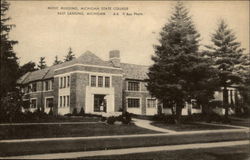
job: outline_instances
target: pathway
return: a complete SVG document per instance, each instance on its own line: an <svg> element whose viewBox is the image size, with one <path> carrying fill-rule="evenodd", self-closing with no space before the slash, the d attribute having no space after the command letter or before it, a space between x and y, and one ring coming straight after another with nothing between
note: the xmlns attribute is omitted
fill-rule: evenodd
<svg viewBox="0 0 250 160"><path fill-rule="evenodd" d="M151 130L152 130L165 133L173 133L177 131L175 131L166 129L158 127L151 125L152 121L139 119L133 118L134 124L139 127L144 128Z"/></svg>
<svg viewBox="0 0 250 160"><path fill-rule="evenodd" d="M243 145L249 145L249 141L247 140L243 140L239 141L230 141L224 142L204 143L197 143L193 144L175 145L164 146L144 147L131 148L121 149L102 150L94 151L87 151L79 152L59 153L42 154L32 155L16 156L6 157L0 157L0 159L6 159L4 158L11 159L70 159L77 158L90 157L97 156L118 155L130 154L139 153L153 152L166 151L173 151L177 150L194 149L212 148L221 147L225 147Z"/></svg>

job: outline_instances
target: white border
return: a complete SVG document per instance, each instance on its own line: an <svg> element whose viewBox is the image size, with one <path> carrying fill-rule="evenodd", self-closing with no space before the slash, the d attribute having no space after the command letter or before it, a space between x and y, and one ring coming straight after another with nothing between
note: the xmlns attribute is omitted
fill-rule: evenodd
<svg viewBox="0 0 250 160"><path fill-rule="evenodd" d="M74 64L72 65L63 67L53 70L56 71L68 68L76 66L92 67L101 68L114 69L118 70L122 70L122 68L118 68L105 66L96 65L82 64Z"/></svg>
<svg viewBox="0 0 250 160"><path fill-rule="evenodd" d="M102 75L101 74L106 75L109 74L107 75L114 76L123 76L123 74L121 74L117 73L119 74L109 73L96 72L92 71L94 72L86 71L72 71L70 72L64 73L53 76L56 77L60 77L65 74L80 73L94 74L98 74Z"/></svg>

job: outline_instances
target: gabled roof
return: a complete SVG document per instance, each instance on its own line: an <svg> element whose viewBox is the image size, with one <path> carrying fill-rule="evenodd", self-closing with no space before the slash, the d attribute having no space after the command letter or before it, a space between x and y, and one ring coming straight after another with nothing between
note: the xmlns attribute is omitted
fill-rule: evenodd
<svg viewBox="0 0 250 160"><path fill-rule="evenodd" d="M79 57L70 61L60 64L48 67L44 69L28 73L21 77L18 81L19 84L24 84L28 83L32 81L35 81L43 79L48 79L53 78L55 70L64 67L69 66L75 64L84 64L101 66L110 67L114 67L112 63L109 61L105 61L101 59L91 52L87 51L84 53ZM147 78L148 66L137 65L133 64L121 63L121 67L124 72L125 76L125 78L130 79L134 79L143 80Z"/></svg>
<svg viewBox="0 0 250 160"><path fill-rule="evenodd" d="M126 79L144 80L148 78L148 76L147 75L149 66L140 65L132 64L125 63L121 63L121 67L124 73Z"/></svg>

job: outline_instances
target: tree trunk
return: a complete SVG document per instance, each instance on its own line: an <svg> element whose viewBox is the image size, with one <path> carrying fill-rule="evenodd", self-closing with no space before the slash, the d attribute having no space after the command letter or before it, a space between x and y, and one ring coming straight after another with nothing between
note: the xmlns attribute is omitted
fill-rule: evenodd
<svg viewBox="0 0 250 160"><path fill-rule="evenodd" d="M177 102L176 107L176 124L180 124L181 123L181 119L182 107L183 107L182 104L179 103L179 105Z"/></svg>
<svg viewBox="0 0 250 160"><path fill-rule="evenodd" d="M229 110L228 105L228 91L226 86L224 86L223 91L223 106L225 109L225 117L226 121L228 118L228 114Z"/></svg>

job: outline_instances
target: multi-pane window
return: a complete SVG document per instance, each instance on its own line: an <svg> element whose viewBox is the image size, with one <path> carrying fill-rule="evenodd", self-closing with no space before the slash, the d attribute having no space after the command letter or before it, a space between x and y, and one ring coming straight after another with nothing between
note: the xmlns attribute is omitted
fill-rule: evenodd
<svg viewBox="0 0 250 160"><path fill-rule="evenodd" d="M105 77L105 87L108 88L110 87L110 77Z"/></svg>
<svg viewBox="0 0 250 160"><path fill-rule="evenodd" d="M103 87L103 77L102 76L98 76L98 87Z"/></svg>
<svg viewBox="0 0 250 160"><path fill-rule="evenodd" d="M62 88L66 88L70 87L70 76L63 76L65 77L60 77L60 79L59 84L61 85L59 85L61 89Z"/></svg>
<svg viewBox="0 0 250 160"><path fill-rule="evenodd" d="M150 108L155 108L156 106L156 99L147 99L147 107Z"/></svg>
<svg viewBox="0 0 250 160"><path fill-rule="evenodd" d="M53 89L53 80L48 80L44 82L44 86L43 87L45 91L49 91Z"/></svg>
<svg viewBox="0 0 250 160"><path fill-rule="evenodd" d="M31 99L31 105L30 103L31 108L36 108L37 106L37 100L35 99Z"/></svg>
<svg viewBox="0 0 250 160"><path fill-rule="evenodd" d="M139 91L140 89L140 84L141 83L137 82L132 81L134 82L130 81L128 83L128 90L131 91Z"/></svg>
<svg viewBox="0 0 250 160"><path fill-rule="evenodd" d="M91 75L90 83L91 87L104 87L109 88L110 86L110 77L101 76Z"/></svg>
<svg viewBox="0 0 250 160"><path fill-rule="evenodd" d="M127 107L130 108L139 108L140 106L140 99L138 98L128 98L127 101Z"/></svg>
<svg viewBox="0 0 250 160"><path fill-rule="evenodd" d="M59 106L62 107L69 107L70 105L70 96L68 95L63 95L65 96L60 96L60 101Z"/></svg>
<svg viewBox="0 0 250 160"><path fill-rule="evenodd" d="M91 76L91 87L96 87L96 76Z"/></svg>

